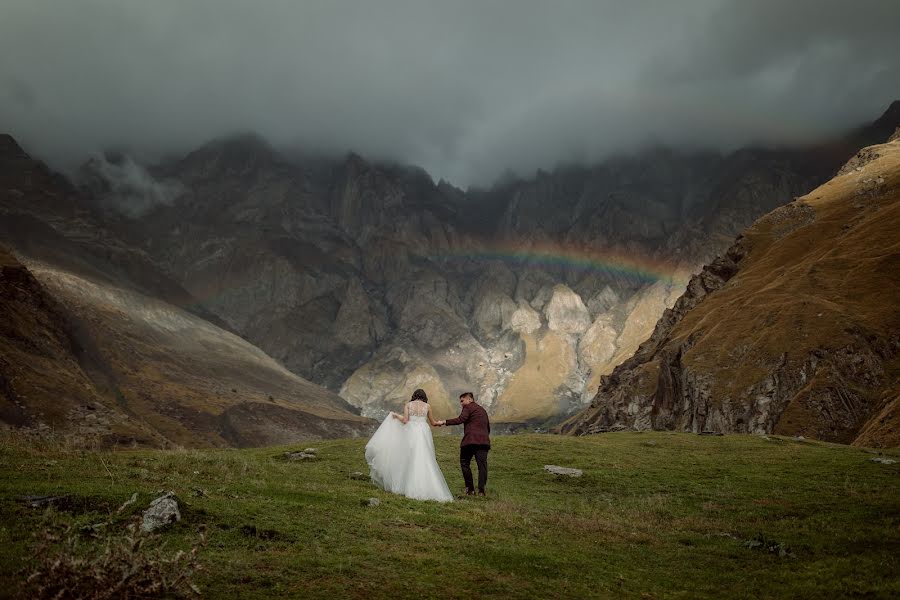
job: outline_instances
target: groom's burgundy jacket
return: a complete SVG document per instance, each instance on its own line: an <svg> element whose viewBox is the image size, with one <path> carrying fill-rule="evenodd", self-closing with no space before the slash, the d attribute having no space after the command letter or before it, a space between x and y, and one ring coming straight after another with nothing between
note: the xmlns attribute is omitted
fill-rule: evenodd
<svg viewBox="0 0 900 600"><path fill-rule="evenodd" d="M460 446L473 445L485 445L490 446L490 424L488 416L484 408L475 402L471 402L463 407L462 411L458 417L446 420L445 424L448 426L464 424L464 434Z"/></svg>

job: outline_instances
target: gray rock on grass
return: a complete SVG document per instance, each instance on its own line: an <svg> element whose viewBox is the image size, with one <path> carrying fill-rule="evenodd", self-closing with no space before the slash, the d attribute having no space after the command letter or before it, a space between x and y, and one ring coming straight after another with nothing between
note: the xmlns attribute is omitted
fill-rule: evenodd
<svg viewBox="0 0 900 600"><path fill-rule="evenodd" d="M152 501L149 507L144 511L141 526L141 530L145 532L151 532L164 527L170 524L181 520L178 501L174 491L167 491Z"/></svg>
<svg viewBox="0 0 900 600"><path fill-rule="evenodd" d="M544 469L552 474L573 477L577 478L583 476L583 471L579 469L563 467L555 465L544 465Z"/></svg>
<svg viewBox="0 0 900 600"><path fill-rule="evenodd" d="M295 451L291 452L286 452L284 455L286 459L293 461L300 461L313 460L317 458L315 454L304 451Z"/></svg>
<svg viewBox="0 0 900 600"><path fill-rule="evenodd" d="M894 459L887 458L883 457L875 457L870 459L871 463L872 462L889 465L890 464L895 464L897 461Z"/></svg>

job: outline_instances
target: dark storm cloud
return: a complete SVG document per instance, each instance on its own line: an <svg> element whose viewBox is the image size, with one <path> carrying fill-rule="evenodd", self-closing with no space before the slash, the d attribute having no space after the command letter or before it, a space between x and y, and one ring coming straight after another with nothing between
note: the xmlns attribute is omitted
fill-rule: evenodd
<svg viewBox="0 0 900 600"><path fill-rule="evenodd" d="M460 185L488 182L507 167L524 173L566 161L591 161L650 142L728 148L747 142L793 142L814 139L873 118L900 94L900 37L892 29L900 19L900 1L710 0L609 2L593 1L302 1L237 2L232 0L175 2L5 0L0 25L0 129L14 134L33 152L62 165L109 145L149 153L187 150L211 138L237 131L255 130L277 145L299 145L314 151L347 151L417 164Z"/></svg>

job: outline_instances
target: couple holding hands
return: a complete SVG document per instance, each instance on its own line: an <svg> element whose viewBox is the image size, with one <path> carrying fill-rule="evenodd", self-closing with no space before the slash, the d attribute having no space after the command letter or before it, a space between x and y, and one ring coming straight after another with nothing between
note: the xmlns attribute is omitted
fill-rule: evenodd
<svg viewBox="0 0 900 600"><path fill-rule="evenodd" d="M367 443L365 454L372 480L387 491L420 500L452 501L453 497L436 459L431 427L464 425L464 433L460 447L460 464L467 496L476 494L470 460L475 457L478 468L478 495L484 495L488 469L487 458L490 447L490 423L486 410L476 403L472 392L466 392L458 396L462 409L457 418L435 421L426 394L423 389L416 389L405 406L402 415L391 411Z"/></svg>

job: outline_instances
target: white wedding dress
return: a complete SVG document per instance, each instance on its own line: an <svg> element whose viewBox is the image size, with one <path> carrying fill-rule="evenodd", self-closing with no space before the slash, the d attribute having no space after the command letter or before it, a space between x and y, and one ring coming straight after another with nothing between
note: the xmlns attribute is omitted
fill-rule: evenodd
<svg viewBox="0 0 900 600"><path fill-rule="evenodd" d="M449 503L453 499L445 479L436 460L432 433L427 418L428 404L417 400L409 403L409 421L405 424L388 414L366 445L365 455L373 481L387 491L420 500L432 500Z"/></svg>

